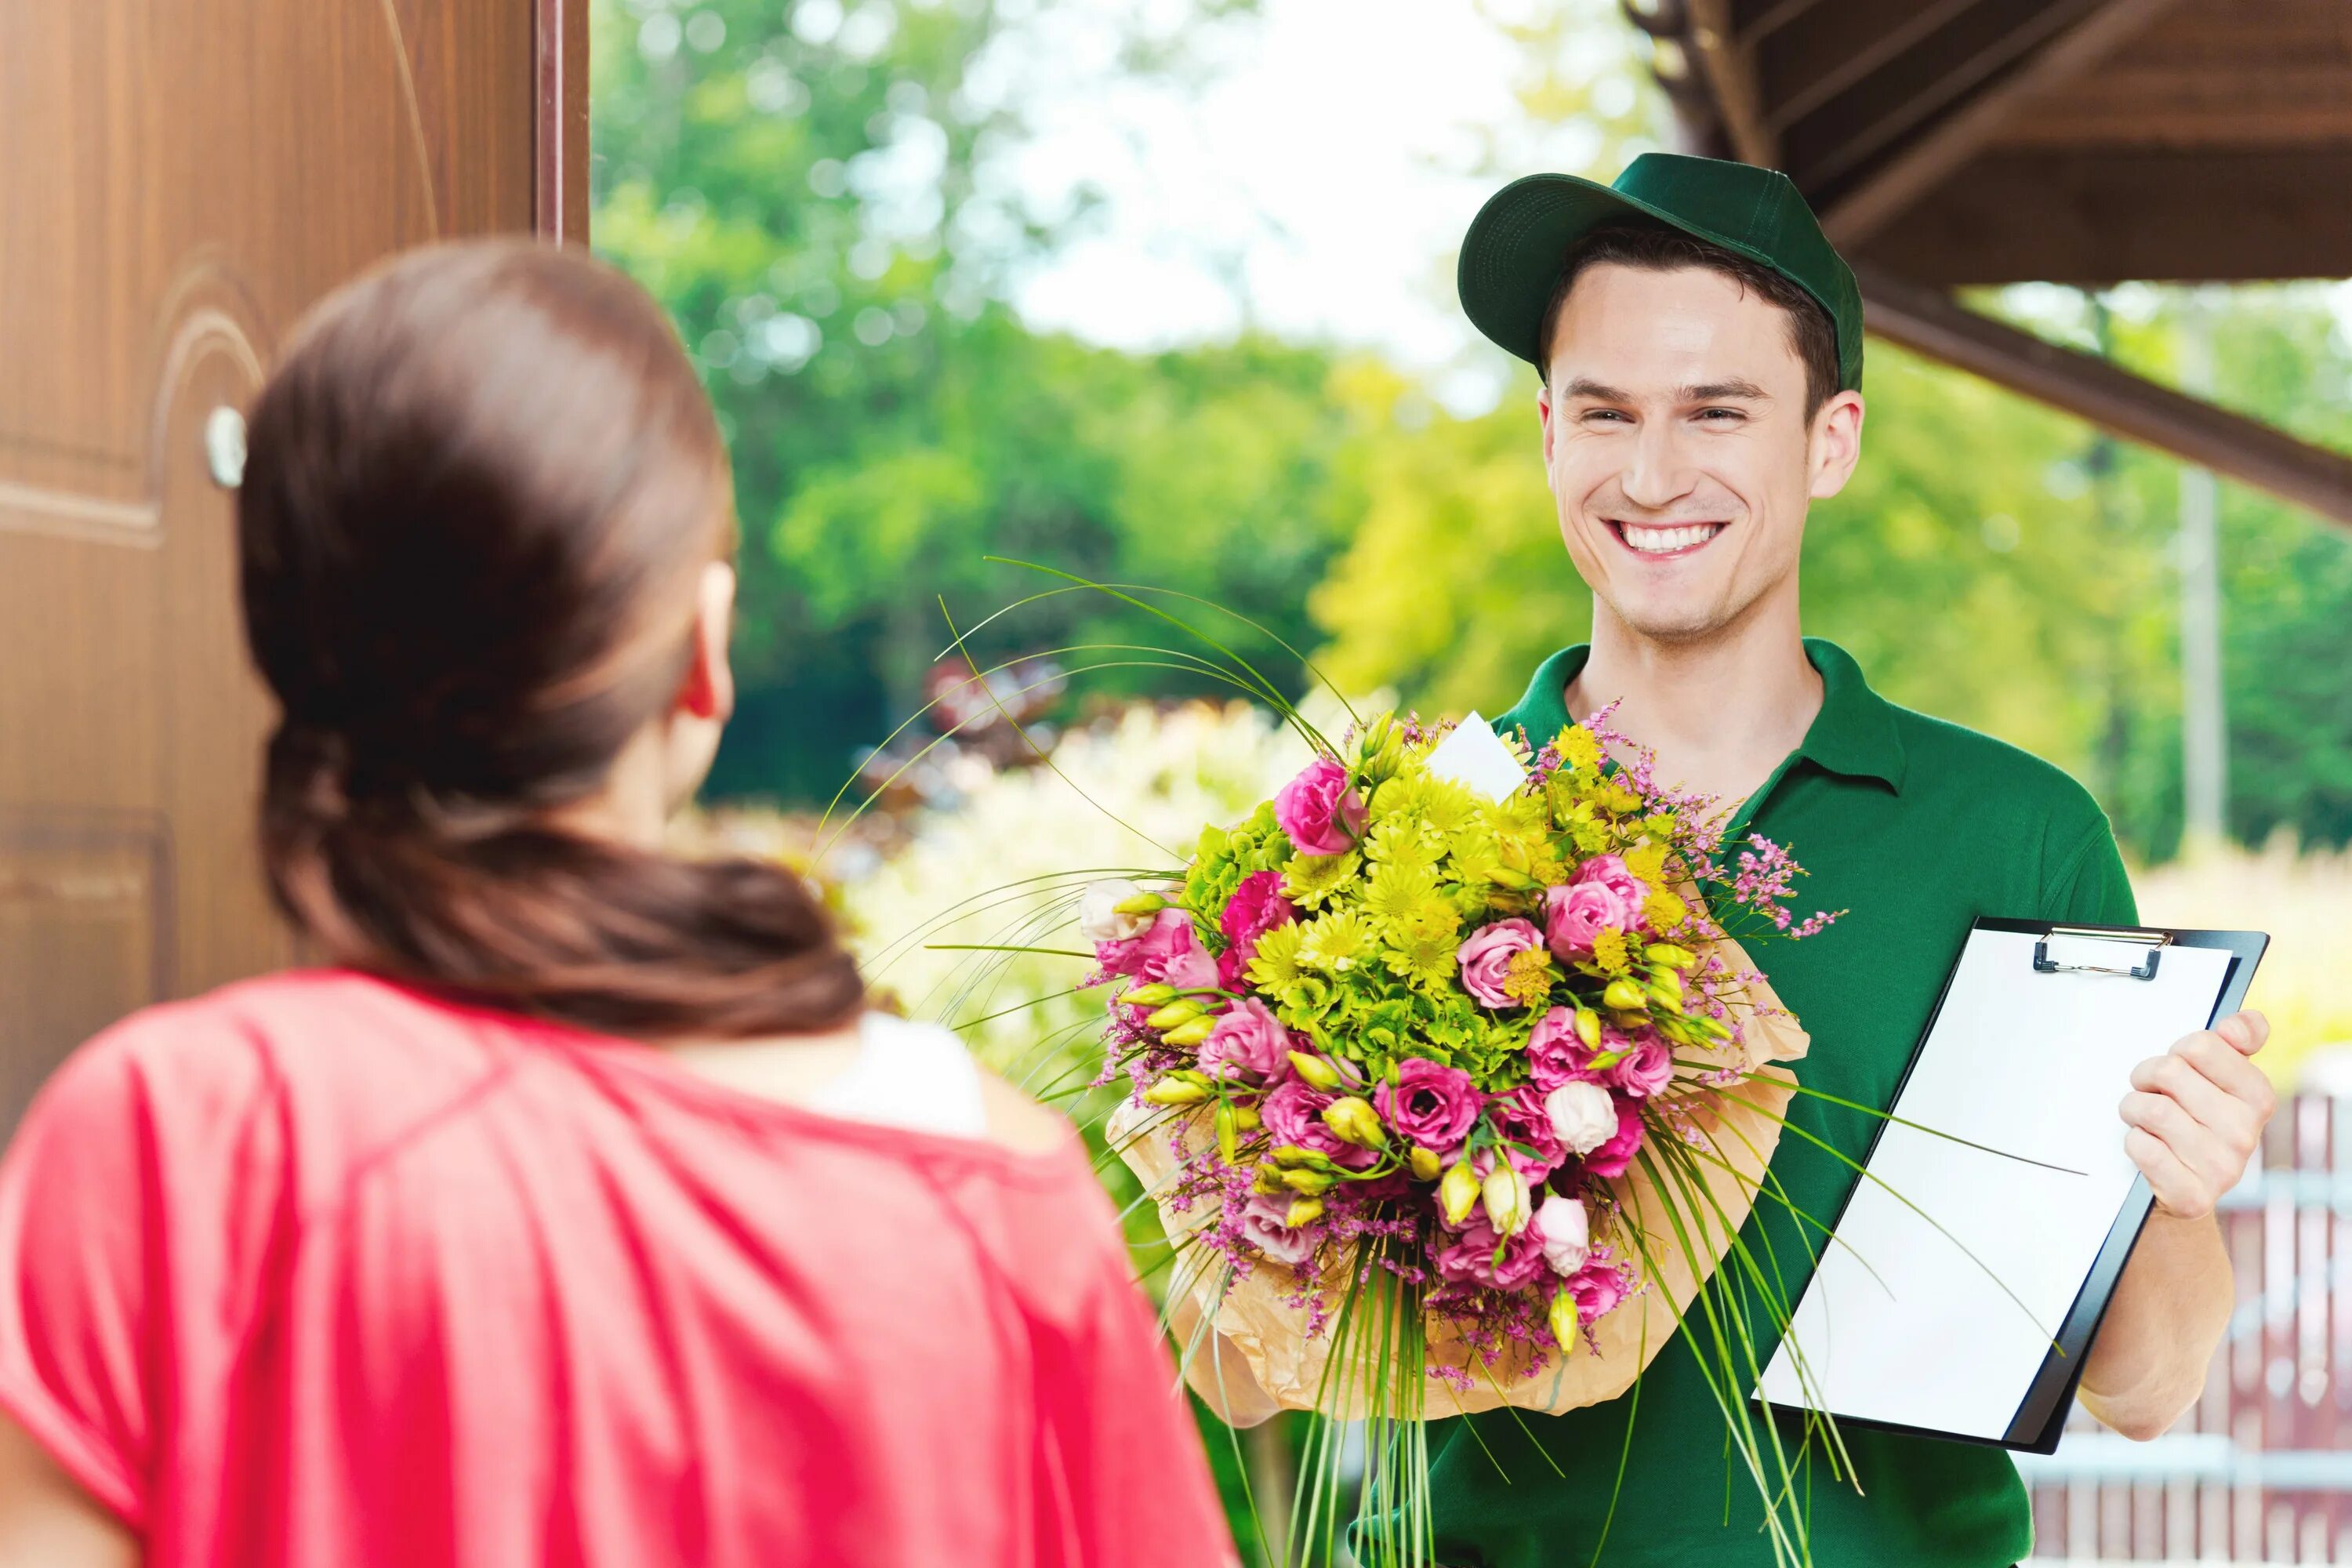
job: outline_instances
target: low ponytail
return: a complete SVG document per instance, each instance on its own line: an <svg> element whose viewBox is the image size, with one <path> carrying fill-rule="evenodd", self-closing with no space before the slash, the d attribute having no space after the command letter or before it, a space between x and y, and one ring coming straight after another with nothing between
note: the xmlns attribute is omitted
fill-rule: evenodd
<svg viewBox="0 0 2352 1568"><path fill-rule="evenodd" d="M500 241L420 251L356 283L320 307L256 407L239 515L244 602L253 653L285 711L268 746L260 827L265 867L278 904L331 960L595 1030L641 1037L740 1037L830 1028L859 1011L864 987L821 904L790 869L749 858L684 861L585 833L562 812L599 789L624 745L663 713L678 687L700 570L726 549L730 527L723 449L707 402L659 311L637 288L603 266L537 246Z"/></svg>

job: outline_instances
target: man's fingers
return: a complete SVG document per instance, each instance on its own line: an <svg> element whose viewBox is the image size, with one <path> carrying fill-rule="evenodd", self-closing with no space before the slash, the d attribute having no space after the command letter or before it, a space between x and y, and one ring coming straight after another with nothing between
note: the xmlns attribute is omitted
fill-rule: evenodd
<svg viewBox="0 0 2352 1568"><path fill-rule="evenodd" d="M2177 1052L2142 1062L2132 1072L2130 1082L2138 1090L2168 1098L2198 1123L2213 1131L2242 1155L2250 1155L2258 1143L2263 1114L2261 1109L2212 1079L2186 1055ZM2216 1047L2242 1068L2245 1063L2217 1043Z"/></svg>
<svg viewBox="0 0 2352 1568"><path fill-rule="evenodd" d="M2258 1011L2245 1009L2221 1021L2213 1030L2243 1057L2252 1057L2262 1049L2269 1036L2270 1028L2266 1016Z"/></svg>
<svg viewBox="0 0 2352 1568"><path fill-rule="evenodd" d="M2137 1125L2126 1131L2126 1146L2127 1154L2147 1180L2157 1200L2169 1213L2185 1219L2200 1218L2213 1207L2206 1186L2160 1138Z"/></svg>
<svg viewBox="0 0 2352 1568"><path fill-rule="evenodd" d="M2174 1047L2171 1054L2187 1061L2204 1078L2252 1110L2258 1122L2266 1121L2275 1109L2276 1095L2265 1074L2218 1032L2204 1031L2186 1037Z"/></svg>

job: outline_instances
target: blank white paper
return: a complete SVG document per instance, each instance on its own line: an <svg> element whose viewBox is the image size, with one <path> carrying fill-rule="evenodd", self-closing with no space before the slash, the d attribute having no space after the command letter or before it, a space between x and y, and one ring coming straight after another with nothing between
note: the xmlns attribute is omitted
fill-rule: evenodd
<svg viewBox="0 0 2352 1568"><path fill-rule="evenodd" d="M1433 775L1461 784L1499 803L1526 784L1527 772L1482 716L1473 710L1426 755L1425 765Z"/></svg>
<svg viewBox="0 0 2352 1568"><path fill-rule="evenodd" d="M1765 1399L1850 1416L1992 1439L2006 1436L2135 1181L2117 1110L2133 1067L2208 1024L2232 955L2216 948L2166 947L2153 979L2032 970L2033 934L1973 931L1937 1018L1892 1114L1951 1137L1888 1123L1759 1388Z"/></svg>

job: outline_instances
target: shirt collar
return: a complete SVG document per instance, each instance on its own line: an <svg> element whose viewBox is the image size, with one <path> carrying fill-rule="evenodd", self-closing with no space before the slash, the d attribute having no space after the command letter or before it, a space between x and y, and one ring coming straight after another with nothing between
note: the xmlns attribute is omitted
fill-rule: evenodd
<svg viewBox="0 0 2352 1568"><path fill-rule="evenodd" d="M1822 705L1798 750L1798 757L1841 775L1877 779L1900 793L1907 761L1893 706L1873 690L1852 656L1824 638L1805 638L1804 651L1825 684ZM1564 701L1565 687L1584 668L1590 645L1577 645L1556 652L1539 666L1513 714L1540 747L1570 722Z"/></svg>

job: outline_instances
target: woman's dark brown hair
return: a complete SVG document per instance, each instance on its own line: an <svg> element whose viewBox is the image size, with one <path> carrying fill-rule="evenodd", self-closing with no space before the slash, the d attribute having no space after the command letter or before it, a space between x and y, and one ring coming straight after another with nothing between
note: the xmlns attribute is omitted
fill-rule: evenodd
<svg viewBox="0 0 2352 1568"><path fill-rule="evenodd" d="M701 576L732 544L726 453L709 403L659 308L618 272L578 256L516 240L446 246L411 254L341 289L310 317L255 409L238 510L244 605L251 649L283 712L268 748L261 844L278 900L332 960L593 1028L647 1037L737 1037L829 1027L856 1013L863 997L856 968L806 887L786 868L745 859L689 863L565 829L558 813L598 791L626 742L673 705L689 666Z"/></svg>

